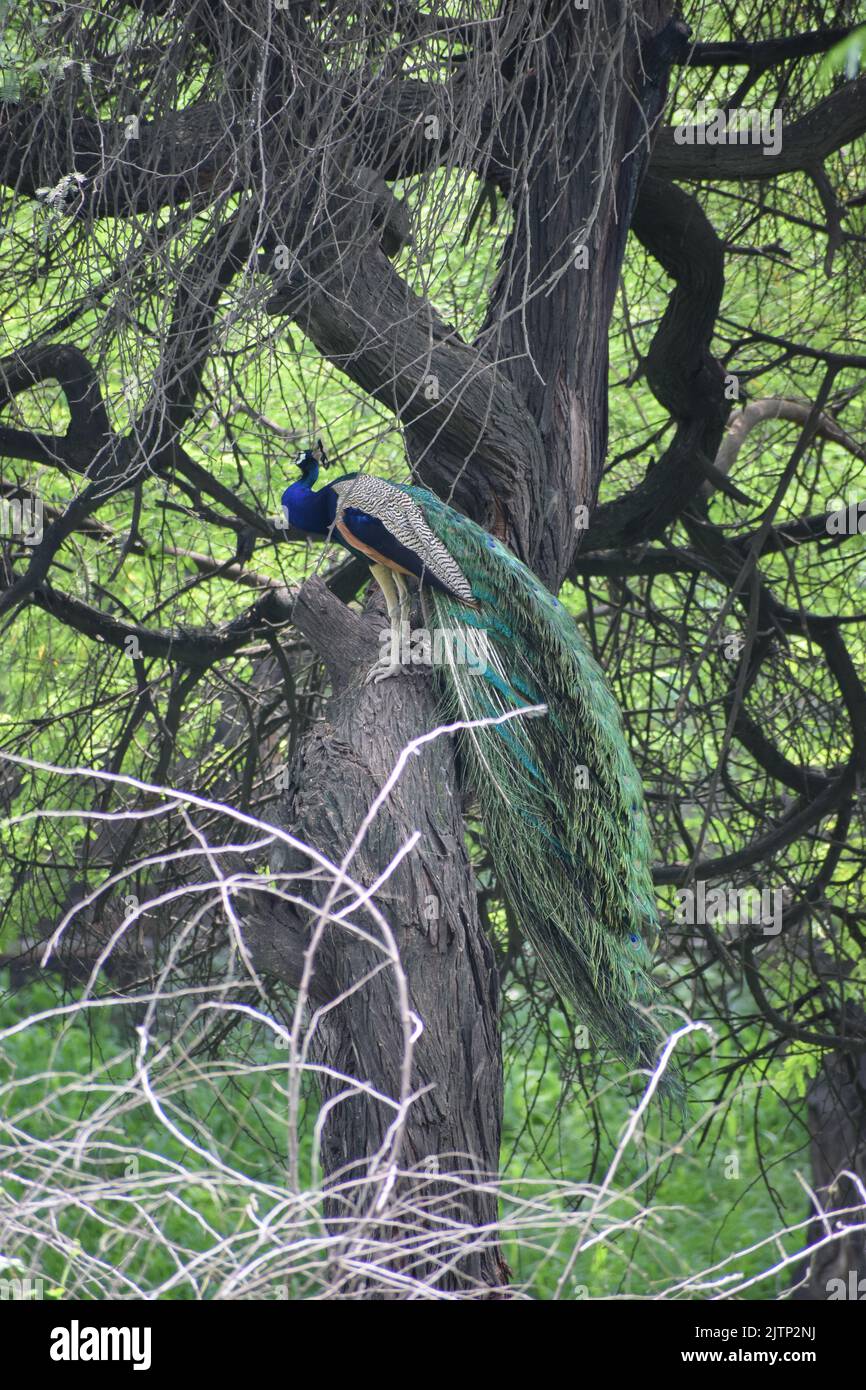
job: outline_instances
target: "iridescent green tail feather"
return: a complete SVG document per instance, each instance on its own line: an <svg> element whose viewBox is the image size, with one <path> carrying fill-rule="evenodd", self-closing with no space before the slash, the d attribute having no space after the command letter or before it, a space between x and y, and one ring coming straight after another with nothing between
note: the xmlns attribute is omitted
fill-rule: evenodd
<svg viewBox="0 0 866 1390"><path fill-rule="evenodd" d="M627 744L620 711L602 673L563 607L507 548L423 489L406 488L470 581L478 608L428 586L423 589L427 626L443 634L444 662L439 667L444 713L448 719L480 720L542 703L548 712L470 731L463 738L464 758L475 790L497 874L517 920L557 991L570 1004L595 1041L604 1041L630 1066L653 1067L667 1031L650 973L658 923L650 870L650 833L641 782ZM667 1096L681 1096L680 1077L669 1067L662 1089Z"/></svg>

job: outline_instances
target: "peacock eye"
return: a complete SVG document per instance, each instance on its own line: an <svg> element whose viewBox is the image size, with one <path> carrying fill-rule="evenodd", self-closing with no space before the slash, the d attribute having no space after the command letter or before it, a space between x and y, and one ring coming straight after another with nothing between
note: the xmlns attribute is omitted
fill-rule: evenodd
<svg viewBox="0 0 866 1390"><path fill-rule="evenodd" d="M634 933L630 933L630 941L634 944L638 944L640 939L638 935Z"/></svg>

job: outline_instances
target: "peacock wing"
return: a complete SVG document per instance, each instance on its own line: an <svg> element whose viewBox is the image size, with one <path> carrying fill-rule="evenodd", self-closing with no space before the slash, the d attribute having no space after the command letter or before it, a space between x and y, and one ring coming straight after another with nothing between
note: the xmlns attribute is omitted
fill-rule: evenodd
<svg viewBox="0 0 866 1390"><path fill-rule="evenodd" d="M407 492L375 476L361 474L349 479L337 481L331 485L339 498L338 519L349 506L363 512L380 522L394 539L416 555L424 568L451 592L464 601L471 602L473 598L472 586L445 544L430 527L421 508Z"/></svg>

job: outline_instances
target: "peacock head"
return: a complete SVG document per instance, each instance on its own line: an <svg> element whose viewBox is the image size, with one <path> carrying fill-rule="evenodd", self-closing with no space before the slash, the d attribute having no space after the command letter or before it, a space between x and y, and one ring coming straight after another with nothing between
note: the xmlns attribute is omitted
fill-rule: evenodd
<svg viewBox="0 0 866 1390"><path fill-rule="evenodd" d="M311 485L315 483L318 477L319 469L327 467L327 458L322 441L318 440L315 447L309 448L301 453L296 460L296 465L300 470L303 481Z"/></svg>

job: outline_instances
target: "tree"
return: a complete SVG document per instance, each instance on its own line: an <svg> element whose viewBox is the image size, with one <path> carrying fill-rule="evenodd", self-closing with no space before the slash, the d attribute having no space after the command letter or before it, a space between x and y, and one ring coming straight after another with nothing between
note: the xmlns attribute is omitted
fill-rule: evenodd
<svg viewBox="0 0 866 1390"><path fill-rule="evenodd" d="M379 472L405 453L413 476L507 543L552 590L582 584L590 633L620 683L658 815L659 885L684 888L704 878L736 887L782 863L786 898L782 938L701 924L671 940L671 958L692 957L700 1004L725 1017L741 969L766 1032L726 1066L720 1098L744 1064L795 1042L829 1055L819 1085L862 1053L860 908L830 891L844 848L859 863L864 697L845 611L815 612L795 598L807 551L826 544L825 507L777 527L778 508L810 498L805 463L833 446L833 479L864 452L847 420L860 396L864 355L852 350L864 236L845 227L864 204L843 148L866 129L865 78L842 73L819 100L820 57L846 38L849 13L819 13L812 32L764 34L759 12L697 43L665 4L337 5L110 3L40 19L6 16L12 64L1 105L11 305L0 450L39 475L35 493L17 476L3 488L9 504L44 503L45 533L34 546L13 535L0 609L18 628L44 614L61 627L64 657L85 671L82 638L99 650L83 716L67 706L14 729L9 746L32 748L155 784L187 785L242 811L270 808L293 837L378 890L363 931L334 912L341 885L326 881L315 914L284 893L244 898L240 933L251 967L300 990L315 1012L309 1055L319 1077L324 1165L335 1181L330 1216L391 1210L389 1196L420 1207L430 1243L384 1271L478 1293L508 1280L494 1239L502 1107L499 983L516 964L543 1014L549 998L520 955L519 922L504 928L481 837L466 839L459 764L444 735L419 745L360 845L355 834L405 748L438 726L435 684L419 678L362 686L383 620L375 599L347 608L366 577L353 562L286 587L289 536L275 513L290 444L324 432L333 453ZM196 843L131 821L98 829L30 882L39 842L17 844L7 860L32 947L66 909L139 853ZM825 238L824 270L843 282L832 316L756 329L789 233ZM688 103L739 65L747 74L724 104L779 110L780 145L684 140L701 127ZM743 528L754 490L733 480L753 432L770 419L796 423L798 439L772 493ZM675 282L655 319L635 322L618 296L625 263L638 278L655 265ZM610 336L636 406L631 443L609 456L608 370ZM765 723L754 710L774 698L817 702L815 735L798 749L783 718ZM99 895L79 913L75 950L93 958L118 926ZM743 312L723 300L726 258L749 258L765 278L745 285ZM682 676L676 750L658 745L675 706L660 699L656 663ZM483 1234L452 1260L434 1233L455 1218ZM91 808L135 810L148 796L107 785ZM284 842L273 870L310 877L310 854ZM231 543L221 559L190 544L197 522ZM799 642L820 662L817 695L789 655ZM151 895L185 879L175 859L139 885ZM19 770L6 793L45 799L58 790L50 778L36 790ZM788 367L822 375L789 402ZM745 614L734 659L723 643L732 612ZM342 391L341 418L321 418L316 397L333 400ZM824 221L789 204L812 189ZM687 119L676 125L668 88L677 80ZM164 915L154 933L168 950L178 923ZM292 383L288 424L268 413ZM807 860L829 835L830 848L812 876ZM774 391L740 407L769 373ZM863 1149L860 1129L832 1170ZM63 579L74 562L85 589ZM239 615L236 593L255 591Z"/></svg>

